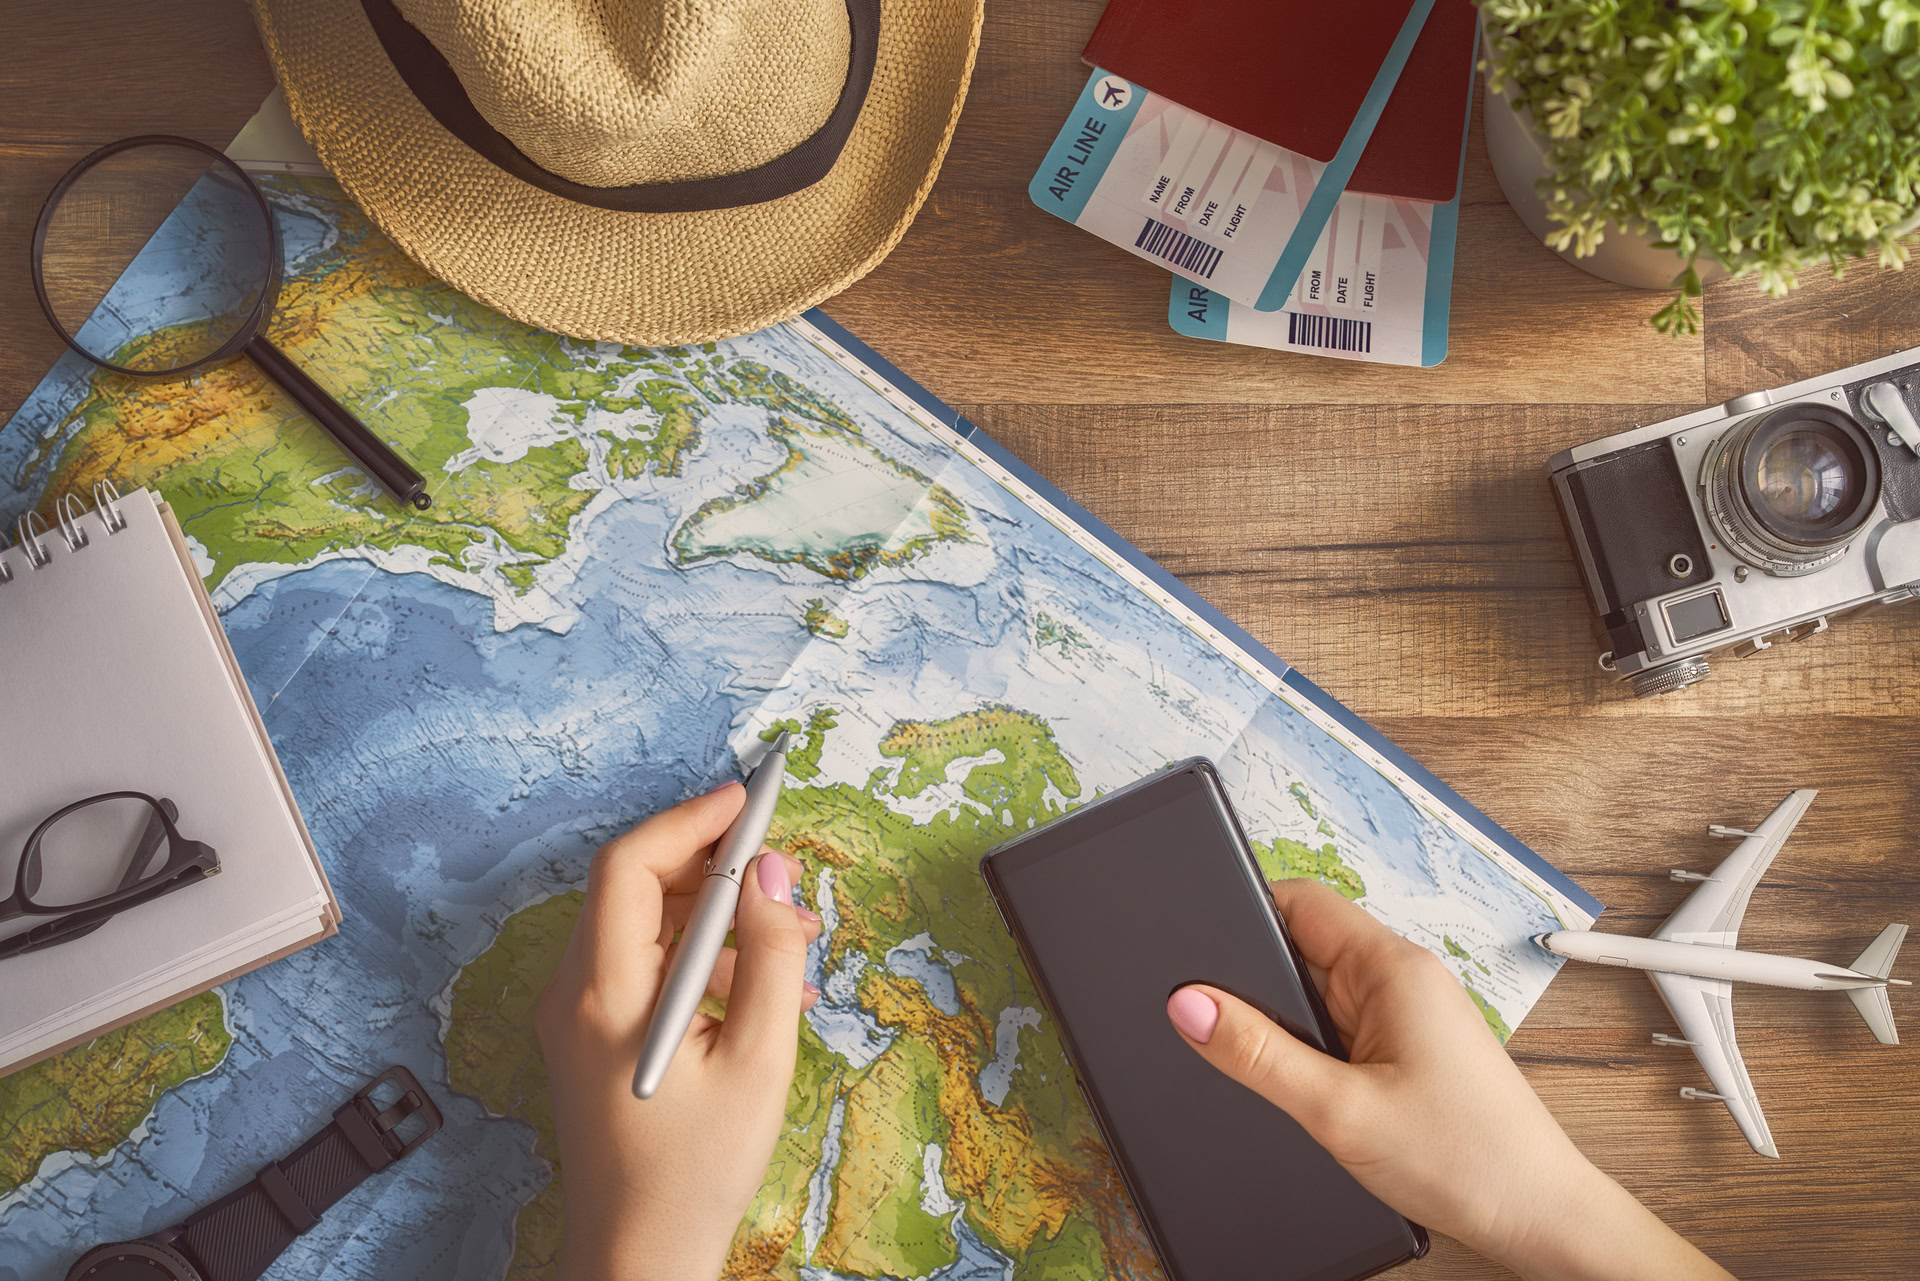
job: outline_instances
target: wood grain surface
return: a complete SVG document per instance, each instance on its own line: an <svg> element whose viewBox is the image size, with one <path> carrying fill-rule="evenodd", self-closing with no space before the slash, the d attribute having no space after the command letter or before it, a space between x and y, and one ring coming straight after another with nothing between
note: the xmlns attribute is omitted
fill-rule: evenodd
<svg viewBox="0 0 1920 1281"><path fill-rule="evenodd" d="M1889 920L1920 920L1920 605L1722 668L1695 692L1651 704L1627 698L1594 667L1598 640L1543 478L1552 451L1920 342L1920 276L1857 268L1777 302L1736 281L1709 291L1704 336L1671 341L1645 325L1658 300L1593 280L1534 243L1498 191L1475 122L1462 211L1450 359L1430 372L1374 367L1181 340L1165 327L1166 276L1031 207L1024 187L1086 75L1077 54L1101 8L1099 0L1026 0L992 5L971 99L931 201L890 261L827 309L1608 902L1602 929L1648 931L1684 896L1668 867L1706 868L1731 847L1703 837L1706 822L1756 822L1794 786L1819 786L1821 798L1751 903L1743 944L1846 962ZM1707 1084L1688 1053L1649 1044L1670 1023L1649 984L1631 973L1571 966L1521 1027L1509 1048L1566 1128L1599 1164L1742 1278L1913 1278L1920 1270L1920 1052L1876 1045L1847 1002L1830 995L1743 988L1737 999L1743 1048L1783 1159L1752 1156L1722 1108L1681 1102L1678 1087ZM91 146L138 131L181 132L223 145L260 103L271 77L239 3L11 0L0 102L0 410L16 405L58 354L26 286L27 239L43 193ZM1407 1278L1504 1276L1503 1272L1443 1240ZM1920 1040L1920 998L1897 990L1894 1012Z"/></svg>

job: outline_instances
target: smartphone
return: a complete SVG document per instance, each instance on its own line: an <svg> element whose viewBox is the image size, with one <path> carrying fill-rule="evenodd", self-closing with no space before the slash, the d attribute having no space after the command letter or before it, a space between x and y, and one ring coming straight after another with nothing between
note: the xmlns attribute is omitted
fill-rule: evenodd
<svg viewBox="0 0 1920 1281"><path fill-rule="evenodd" d="M1178 1036L1165 1013L1167 999L1178 986L1201 981L1236 994L1301 1040L1344 1058L1341 1042L1275 907L1213 765L1199 758L1173 766L989 851L981 872L1062 1039L1069 1062L1169 1281L1351 1281L1425 1254L1427 1234L1371 1195L1285 1113L1211 1067Z"/></svg>

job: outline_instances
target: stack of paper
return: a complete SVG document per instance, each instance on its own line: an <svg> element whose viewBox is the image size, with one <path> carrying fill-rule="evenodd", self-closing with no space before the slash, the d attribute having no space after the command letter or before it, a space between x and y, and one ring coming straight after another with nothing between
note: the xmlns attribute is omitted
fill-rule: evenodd
<svg viewBox="0 0 1920 1281"><path fill-rule="evenodd" d="M1196 7L1170 0L1112 0L1085 52L1095 69L1029 190L1039 206L1175 274L1168 317L1176 331L1197 337L1363 360L1426 366L1444 360L1460 179L1476 55L1477 11L1470 0L1358 0L1343 6L1257 0Z"/></svg>

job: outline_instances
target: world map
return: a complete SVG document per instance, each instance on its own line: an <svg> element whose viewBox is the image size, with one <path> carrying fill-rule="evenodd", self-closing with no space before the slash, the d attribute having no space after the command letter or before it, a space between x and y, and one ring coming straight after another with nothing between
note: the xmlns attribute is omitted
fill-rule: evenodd
<svg viewBox="0 0 1920 1281"><path fill-rule="evenodd" d="M807 967L823 996L805 1020L785 1133L725 1265L731 1280L1158 1278L1159 1273L1037 998L975 870L985 849L1174 760L1207 755L1218 765L1267 874L1320 878L1445 959L1503 1039L1555 973L1531 934L1587 924L1599 905L1407 766L1336 707L819 315L721 344L650 350L573 341L519 326L428 278L322 178L265 179L283 233L287 275L269 335L429 478L431 511L403 510L372 485L290 401L243 362L177 381L134 382L64 359L0 432L0 519L110 480L160 491L181 521L340 901L340 935L0 1082L0 1281L58 1279L83 1245L155 1232L232 1189L314 1130L373 1071L403 1062L430 1086L447 1117L439 1136L346 1199L284 1254L269 1277L346 1279L552 1277L563 1224L560 1163L530 1010L568 938L593 849L647 814L732 776L784 728L796 742L771 841L806 862L798 896L824 918ZM189 200L161 230L95 316L124 346L184 341L181 301L213 236Z"/></svg>

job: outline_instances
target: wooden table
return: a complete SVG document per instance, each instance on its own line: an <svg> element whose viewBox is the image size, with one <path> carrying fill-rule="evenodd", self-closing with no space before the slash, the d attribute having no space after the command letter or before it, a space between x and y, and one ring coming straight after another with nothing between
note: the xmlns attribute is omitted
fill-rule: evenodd
<svg viewBox="0 0 1920 1281"><path fill-rule="evenodd" d="M969 105L931 200L891 260L827 309L1612 905L1602 928L1646 932L1683 897L1668 867L1706 868L1731 848L1703 837L1706 822L1756 822L1794 786L1819 786L1823 795L1751 904L1743 944L1845 963L1888 921L1920 919L1920 605L1722 669L1694 692L1654 703L1628 698L1595 668L1596 635L1541 469L1557 449L1920 343L1920 271L1895 276L1860 265L1841 283L1818 278L1781 303L1738 281L1709 291L1704 336L1671 341L1644 323L1657 302L1566 266L1531 239L1496 187L1476 125L1468 159L1449 361L1428 372L1368 366L1180 340L1165 328L1166 277L1031 207L1024 188L1085 75L1077 54L1101 8L1100 0L1027 0L992 5ZM1707 1083L1688 1053L1649 1044L1670 1022L1649 984L1628 974L1575 966L1560 977L1511 1042L1512 1053L1580 1146L1659 1213L1742 1277L1914 1277L1920 1226L1920 1049L1879 1047L1840 998L1749 987L1738 996L1743 1050L1784 1158L1754 1157L1720 1107L1683 1104L1675 1090ZM246 13L235 3L11 0L0 103L0 406L15 407L61 350L33 307L24 264L39 199L70 162L97 143L144 131L183 132L223 146L267 94L271 78ZM1502 1271L1444 1239L1408 1278L1494 1276ZM1895 1013L1920 1040L1920 998L1896 991Z"/></svg>

